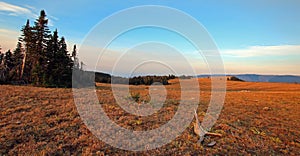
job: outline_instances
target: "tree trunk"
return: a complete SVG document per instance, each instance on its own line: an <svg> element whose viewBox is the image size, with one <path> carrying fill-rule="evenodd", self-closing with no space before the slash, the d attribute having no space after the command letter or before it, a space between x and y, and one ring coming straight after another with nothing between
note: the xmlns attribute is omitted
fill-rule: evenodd
<svg viewBox="0 0 300 156"><path fill-rule="evenodd" d="M20 76L20 81L22 79L24 71L26 60L26 55L27 51L26 53L25 51L22 63L22 66Z"/></svg>

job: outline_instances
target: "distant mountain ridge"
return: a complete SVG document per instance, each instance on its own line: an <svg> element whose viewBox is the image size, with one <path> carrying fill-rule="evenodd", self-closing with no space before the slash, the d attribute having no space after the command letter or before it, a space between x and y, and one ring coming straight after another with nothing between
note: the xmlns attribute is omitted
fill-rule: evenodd
<svg viewBox="0 0 300 156"><path fill-rule="evenodd" d="M293 83L300 83L300 76L288 75L266 75L250 74L243 74L239 75L235 75L236 77L245 81L254 82L276 82Z"/></svg>
<svg viewBox="0 0 300 156"><path fill-rule="evenodd" d="M235 74L224 75L220 74L217 74L213 75L198 75L197 77L211 77L220 76L233 76L244 81L253 82L274 82L291 83L300 83L300 76L290 75L268 75L250 74L241 74L233 75Z"/></svg>

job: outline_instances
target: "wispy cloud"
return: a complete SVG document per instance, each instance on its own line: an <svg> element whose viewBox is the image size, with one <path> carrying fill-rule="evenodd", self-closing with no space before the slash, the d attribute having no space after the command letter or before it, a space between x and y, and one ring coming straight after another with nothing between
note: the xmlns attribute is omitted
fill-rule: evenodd
<svg viewBox="0 0 300 156"><path fill-rule="evenodd" d="M35 19L39 16L35 13L38 13L38 10L34 7L29 5L19 6L4 2L0 2L0 12L1 12L7 15L12 16L26 16L28 18L33 18ZM50 26L54 26L54 22L59 20L58 19L58 18L54 16L50 15L48 15L48 25Z"/></svg>
<svg viewBox="0 0 300 156"><path fill-rule="evenodd" d="M56 17L51 15L48 15L49 18L56 21L60 19Z"/></svg>
<svg viewBox="0 0 300 156"><path fill-rule="evenodd" d="M34 11L37 11L35 7L25 4L24 6L27 8L28 8Z"/></svg>
<svg viewBox="0 0 300 156"><path fill-rule="evenodd" d="M300 45L279 45L275 46L252 46L245 49L237 49L221 50L221 54L224 56L235 57L249 57L268 56L277 56L296 55L300 55Z"/></svg>
<svg viewBox="0 0 300 156"><path fill-rule="evenodd" d="M52 26L54 26L54 22L55 20L54 19L50 17L49 19L48 17L48 26L54 27Z"/></svg>
<svg viewBox="0 0 300 156"><path fill-rule="evenodd" d="M14 16L23 16L25 15L32 18L36 18L38 16L32 12L32 7L23 7L7 3L3 2L0 2L0 11L5 12L7 12L7 15Z"/></svg>

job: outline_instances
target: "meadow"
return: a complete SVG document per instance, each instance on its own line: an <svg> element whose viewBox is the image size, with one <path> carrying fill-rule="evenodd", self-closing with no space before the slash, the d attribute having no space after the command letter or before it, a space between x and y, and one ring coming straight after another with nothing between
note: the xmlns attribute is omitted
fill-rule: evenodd
<svg viewBox="0 0 300 156"><path fill-rule="evenodd" d="M113 147L96 138L87 128L81 120L74 103L72 89L56 88L44 88L29 86L0 85L0 92L0 155L58 155L82 155L177 155L225 155L300 155L300 84L276 83L249 82L227 81L227 91L223 109L211 132L222 134L222 137L207 136L202 144L197 143L199 137L193 132L194 120L182 134L170 143L156 149L142 152L135 152L123 150ZM177 79L169 80L170 85L166 85L167 97L163 107L154 115L142 117L133 115L123 110L115 101L110 84L96 83L96 89L100 104L110 118L119 125L128 129L142 131L156 128L168 122L176 113L180 98L180 85ZM211 95L211 82L209 78L199 78L200 90L200 103L197 111L200 122L204 117ZM149 85L129 86L133 97L139 102L148 100ZM211 148L206 145L212 141L217 141Z"/></svg>

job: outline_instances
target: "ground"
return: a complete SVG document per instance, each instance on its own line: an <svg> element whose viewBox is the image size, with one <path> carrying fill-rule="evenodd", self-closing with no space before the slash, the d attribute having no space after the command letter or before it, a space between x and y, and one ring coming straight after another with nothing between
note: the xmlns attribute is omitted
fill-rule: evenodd
<svg viewBox="0 0 300 156"><path fill-rule="evenodd" d="M210 131L222 134L222 137L214 137L210 136L206 137L203 144L197 143L199 137L193 132L194 120L183 133L170 143L156 149L142 152L135 152L123 150L113 147L96 138L87 128L81 119L74 103L72 89L54 88L43 88L27 86L0 85L0 155L42 155L71 154L76 155L80 154L85 155L93 154L98 155L198 155L217 155L300 155L300 84L270 83L255 83L249 82L227 81L227 91L224 106L217 122ZM156 128L164 124L172 118L176 111L180 97L180 90L178 80L172 80L170 85L166 86L168 94L164 106L158 112L153 115L144 117L140 117L127 113L116 104L109 84L97 84L97 92L101 106L112 120L123 127L139 131L147 130ZM201 99L197 112L200 120L203 119L211 96L210 89L210 79L206 78L200 78L199 82L201 89L200 95ZM131 89L133 98L142 104L149 99L147 86L132 86ZM213 148L206 145L212 141L217 141Z"/></svg>

